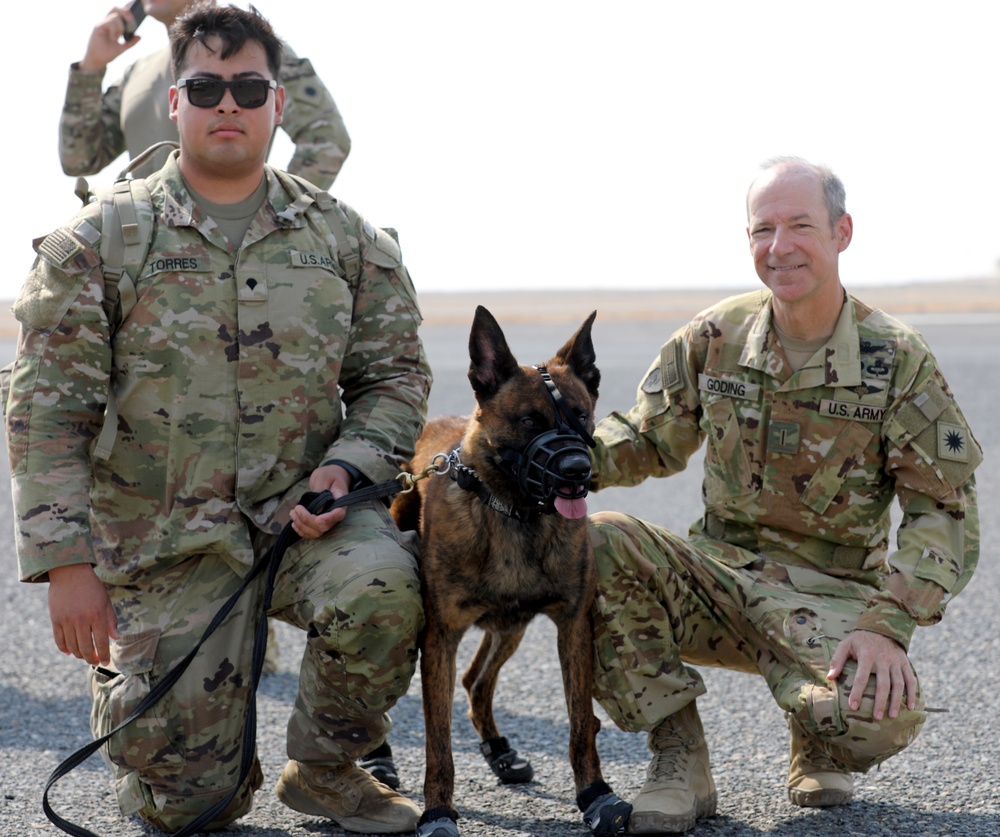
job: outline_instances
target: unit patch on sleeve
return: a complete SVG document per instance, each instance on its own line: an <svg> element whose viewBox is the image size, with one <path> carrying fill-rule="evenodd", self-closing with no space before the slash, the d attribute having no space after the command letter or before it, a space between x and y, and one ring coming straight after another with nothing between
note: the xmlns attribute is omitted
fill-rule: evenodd
<svg viewBox="0 0 1000 837"><path fill-rule="evenodd" d="M970 441L967 430L964 426L939 421L936 426L937 430L937 454L940 459L965 463L969 462L970 452Z"/></svg>
<svg viewBox="0 0 1000 837"><path fill-rule="evenodd" d="M663 388L663 384L661 371L659 367L654 367L645 378L641 386L642 391L651 394L655 394L661 392Z"/></svg>

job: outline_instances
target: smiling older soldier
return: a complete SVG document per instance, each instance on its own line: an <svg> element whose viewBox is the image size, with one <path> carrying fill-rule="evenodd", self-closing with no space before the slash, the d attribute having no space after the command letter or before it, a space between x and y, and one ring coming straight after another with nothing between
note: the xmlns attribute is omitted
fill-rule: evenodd
<svg viewBox="0 0 1000 837"><path fill-rule="evenodd" d="M598 698L620 728L646 732L653 757L629 823L631 834L682 832L716 811L716 791L695 699L706 691L695 665L718 666L762 675L791 729L788 798L799 806L836 806L852 799L852 771L864 772L910 744L925 721L924 703L907 651L915 626L935 624L972 575L980 552L974 473L982 455L931 353L918 332L844 292L837 262L854 235L842 184L829 170L793 157L768 162L747 193L748 237L756 271L767 289L726 299L699 315L665 344L638 388L636 405L626 414L614 413L597 425L596 486L627 485L678 472L707 439L703 489L705 513L685 537L617 512L595 515L592 532L600 574L595 616ZM895 497L904 511L895 550L889 550L890 507Z"/></svg>

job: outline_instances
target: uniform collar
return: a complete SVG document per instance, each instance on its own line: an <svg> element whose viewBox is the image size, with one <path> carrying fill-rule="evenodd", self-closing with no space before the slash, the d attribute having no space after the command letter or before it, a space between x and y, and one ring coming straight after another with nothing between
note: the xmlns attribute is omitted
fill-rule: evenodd
<svg viewBox="0 0 1000 837"><path fill-rule="evenodd" d="M158 173L163 186L164 208L161 221L169 226L189 226L197 228L207 237L211 237L215 223L205 216L187 187L177 163L178 151L173 151ZM282 219L281 214L286 211L298 195L290 194L284 183L270 166L265 165L264 171L267 182L267 197L261 211L266 219L265 226L270 229L304 226L306 222L303 213L295 212L293 220ZM253 223L259 223L260 215ZM260 230L261 235L267 230Z"/></svg>
<svg viewBox="0 0 1000 837"><path fill-rule="evenodd" d="M821 351L825 359L823 366L805 367L798 372L801 385L805 387L821 385L840 387L861 384L860 338L854 297L846 294L846 300L832 335ZM766 295L766 302L752 319L748 335L739 361L740 365L780 378L790 378L782 353L776 350L777 338L772 325L773 313L769 291Z"/></svg>

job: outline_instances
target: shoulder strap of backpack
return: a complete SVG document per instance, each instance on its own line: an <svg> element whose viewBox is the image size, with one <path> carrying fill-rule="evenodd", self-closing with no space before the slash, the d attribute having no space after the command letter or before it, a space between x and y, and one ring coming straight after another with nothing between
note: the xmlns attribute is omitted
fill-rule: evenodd
<svg viewBox="0 0 1000 837"><path fill-rule="evenodd" d="M112 334L127 317L137 301L135 282L147 256L153 235L153 215L150 194L144 178L130 179L127 175L165 145L176 146L172 141L155 144L132 160L118 176L112 188L111 199L103 203L102 230L100 250L104 280L104 308ZM103 425L95 447L95 458L102 460L109 458L117 433L117 411L113 393L109 390ZM78 181L77 194L82 190Z"/></svg>
<svg viewBox="0 0 1000 837"><path fill-rule="evenodd" d="M148 253L153 233L151 202L149 192L144 179L131 180L125 179L114 184L110 201L104 202L100 251L104 280L104 306L111 333L125 320L137 301L135 281ZM95 447L94 456L101 461L109 459L118 429L117 410L113 392L109 389L103 425Z"/></svg>
<svg viewBox="0 0 1000 837"><path fill-rule="evenodd" d="M352 287L356 287L360 272L360 250L354 247L348 234L348 221L344 212L331 195L303 178L274 168L273 171L280 181L287 179L304 191L279 216L291 221L313 205L321 212L337 243L337 258L348 282Z"/></svg>
<svg viewBox="0 0 1000 837"><path fill-rule="evenodd" d="M103 230L100 248L105 284L104 307L113 330L125 319L136 301L135 281L148 253L153 231L150 195L144 179L119 181L114 184L110 201L104 204Z"/></svg>

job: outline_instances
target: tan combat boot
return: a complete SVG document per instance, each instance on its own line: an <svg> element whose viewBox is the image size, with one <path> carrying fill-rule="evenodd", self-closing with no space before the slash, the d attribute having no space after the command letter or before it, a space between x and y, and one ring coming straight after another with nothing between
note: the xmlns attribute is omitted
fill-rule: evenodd
<svg viewBox="0 0 1000 837"><path fill-rule="evenodd" d="M709 756L702 725L695 703L691 702L681 710L665 720L649 734L648 745L654 756L647 770L647 779L633 803L633 810L628 823L628 834L680 833L693 828L697 818L712 816L716 813L717 797L716 788L710 770Z"/></svg>
<svg viewBox="0 0 1000 837"><path fill-rule="evenodd" d="M277 797L288 807L305 814L330 819L345 830L373 834L391 834L414 832L421 812L413 802L373 778L368 772L352 763L329 765L310 765L291 760L287 764L276 786Z"/></svg>
<svg viewBox="0 0 1000 837"><path fill-rule="evenodd" d="M788 715L788 723L791 733L789 774L787 784L789 799L795 805L806 807L826 807L845 804L851 801L853 790L853 780L850 772L837 765L814 738L809 737L793 715Z"/></svg>

